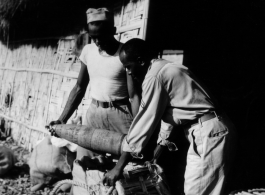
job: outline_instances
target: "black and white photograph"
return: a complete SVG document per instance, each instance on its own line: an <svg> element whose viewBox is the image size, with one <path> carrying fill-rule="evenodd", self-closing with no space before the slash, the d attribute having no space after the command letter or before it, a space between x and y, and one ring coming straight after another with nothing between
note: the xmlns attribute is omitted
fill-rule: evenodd
<svg viewBox="0 0 265 195"><path fill-rule="evenodd" d="M0 195L265 195L265 0L188 0L74 0L0 0Z"/></svg>

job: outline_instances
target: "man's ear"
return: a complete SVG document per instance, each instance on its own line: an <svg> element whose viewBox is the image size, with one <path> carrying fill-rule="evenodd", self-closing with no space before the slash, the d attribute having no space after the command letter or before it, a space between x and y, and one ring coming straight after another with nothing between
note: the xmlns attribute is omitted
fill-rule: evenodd
<svg viewBox="0 0 265 195"><path fill-rule="evenodd" d="M142 66L146 65L145 64L145 62L143 58L139 56L138 58L137 56L137 62Z"/></svg>

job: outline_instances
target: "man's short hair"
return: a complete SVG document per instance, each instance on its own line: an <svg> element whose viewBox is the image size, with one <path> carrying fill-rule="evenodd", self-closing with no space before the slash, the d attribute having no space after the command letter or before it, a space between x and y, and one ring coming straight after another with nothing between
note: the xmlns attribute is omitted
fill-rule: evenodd
<svg viewBox="0 0 265 195"><path fill-rule="evenodd" d="M147 44L144 40L136 38L133 38L125 43L122 47L120 51L120 53L124 52L126 55L126 59L129 61L133 61L137 59L138 57L149 58L153 57L152 54L152 52L150 52L150 48L148 48Z"/></svg>

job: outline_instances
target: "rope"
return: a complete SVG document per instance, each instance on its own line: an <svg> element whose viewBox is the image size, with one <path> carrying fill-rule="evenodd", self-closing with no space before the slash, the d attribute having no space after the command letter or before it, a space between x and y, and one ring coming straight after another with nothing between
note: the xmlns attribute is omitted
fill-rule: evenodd
<svg viewBox="0 0 265 195"><path fill-rule="evenodd" d="M93 185L88 185L84 183L79 182L67 179L65 180L63 180L57 183L53 189L50 193L49 195L54 195L57 190L63 185L66 184L70 184L81 187L85 189L90 193L88 194L93 194L90 192L95 192L95 190L99 190L101 185L102 186L104 185L101 182L97 184ZM106 195L110 195L114 189L113 185L112 187L109 188L106 194ZM105 185L104 187L106 188Z"/></svg>

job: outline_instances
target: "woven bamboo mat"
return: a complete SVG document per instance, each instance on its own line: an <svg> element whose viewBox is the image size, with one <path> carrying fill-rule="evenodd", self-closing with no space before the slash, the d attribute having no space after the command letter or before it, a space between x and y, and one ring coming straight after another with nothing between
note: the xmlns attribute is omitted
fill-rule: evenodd
<svg viewBox="0 0 265 195"><path fill-rule="evenodd" d="M50 122L57 119L63 110L71 90L76 83L81 64L77 57L71 54L75 43L74 37L67 37L67 39L60 39L56 48L48 44L44 46L37 47L36 45L27 44L11 49L0 43L0 117L4 119L8 125L12 130L12 135L15 141L19 142L23 147L30 149L35 146L36 142L41 139L48 133L43 127ZM89 93L89 89L78 109L68 121L70 123L81 122L80 117L84 116L87 108L90 104Z"/></svg>

